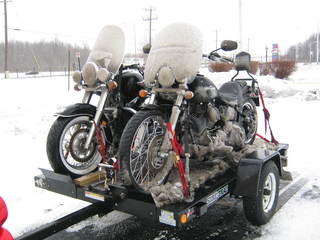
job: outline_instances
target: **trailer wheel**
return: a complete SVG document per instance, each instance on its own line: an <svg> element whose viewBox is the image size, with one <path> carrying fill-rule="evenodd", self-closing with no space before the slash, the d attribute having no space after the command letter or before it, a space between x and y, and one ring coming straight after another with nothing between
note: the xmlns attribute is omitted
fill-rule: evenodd
<svg viewBox="0 0 320 240"><path fill-rule="evenodd" d="M278 201L279 191L279 171L276 165L273 161L269 161L263 166L260 177L259 182L258 188L258 192L256 197L244 197L243 202L243 206L246 217L253 225L262 225L267 223L275 213L276 207Z"/></svg>

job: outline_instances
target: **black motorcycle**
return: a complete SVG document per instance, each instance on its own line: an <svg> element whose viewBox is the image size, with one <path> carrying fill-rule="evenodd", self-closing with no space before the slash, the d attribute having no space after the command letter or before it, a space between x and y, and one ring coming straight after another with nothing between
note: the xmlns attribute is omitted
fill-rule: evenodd
<svg viewBox="0 0 320 240"><path fill-rule="evenodd" d="M133 116L126 126L121 139L119 151L121 160L128 171L132 184L141 191L147 191L150 187L164 183L174 164L179 168L180 174L185 175L181 178L184 189L188 180L189 170L189 160L194 159L206 162L218 155L221 148L237 151L247 144L253 143L257 129L257 116L256 107L259 103L256 82L251 76L247 79L236 79L236 75L232 80L225 83L218 89L211 80L197 73L201 63L202 53L202 45L201 32L191 25L183 24L172 24L162 30L154 41L144 71L146 90L149 96L142 110ZM231 51L237 48L237 42L227 40L222 42L220 48L205 56L212 60L231 61L229 58L220 56L217 52L218 50ZM238 71L249 70L250 55L243 52L236 56L235 66ZM180 163L183 159L185 167ZM252 84L247 84L249 79Z"/></svg>
<svg viewBox="0 0 320 240"><path fill-rule="evenodd" d="M66 174L76 177L87 174L95 170L98 166L100 162L108 163L111 158L115 156L118 150L120 138L123 130L128 121L136 112L143 100L138 97L138 91L143 88L138 84L143 81L143 74L140 65L136 64L125 66L121 64L124 56L124 35L121 29L116 26L110 25L104 27L101 31L89 56L81 71L76 71L73 75L73 79L76 83L75 90L79 90L83 89L85 91L82 103L77 103L69 106L62 112L57 114L57 118L51 128L47 138L47 154L51 165L55 172ZM91 104L93 95L98 96L99 100L96 106Z"/></svg>

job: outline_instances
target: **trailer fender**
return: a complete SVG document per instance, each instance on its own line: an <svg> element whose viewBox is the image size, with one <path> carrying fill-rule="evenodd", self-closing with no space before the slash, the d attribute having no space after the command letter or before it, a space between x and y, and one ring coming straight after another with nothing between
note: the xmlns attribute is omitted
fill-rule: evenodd
<svg viewBox="0 0 320 240"><path fill-rule="evenodd" d="M53 114L58 117L62 117L66 118L78 116L82 116L84 115L93 117L94 116L96 111L96 107L92 105L88 104L78 103L67 106L63 111Z"/></svg>
<svg viewBox="0 0 320 240"><path fill-rule="evenodd" d="M279 151L271 151L263 149L259 149L247 155L239 161L239 166L238 164L236 180L234 187L231 191L231 194L238 196L252 197L256 197L258 193L259 182L261 171L265 163L269 161L274 161L277 166L279 170L279 175L282 176L282 167L280 155Z"/></svg>

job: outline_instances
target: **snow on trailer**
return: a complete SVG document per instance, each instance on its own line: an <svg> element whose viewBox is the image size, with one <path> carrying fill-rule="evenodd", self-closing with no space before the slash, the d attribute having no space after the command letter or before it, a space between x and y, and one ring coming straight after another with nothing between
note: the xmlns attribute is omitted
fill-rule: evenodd
<svg viewBox="0 0 320 240"><path fill-rule="evenodd" d="M217 201L227 195L252 199L252 196L259 200L259 186L264 184L259 183L260 176L264 171L263 165L267 163L275 163L280 176L283 180L274 192L278 193L281 192L277 208L277 196L275 197L276 201L272 206L274 210L272 214L285 204L307 181L305 178L294 176L295 180L290 185L290 173L283 170L287 160L286 155L288 148L288 144L279 144L277 149L274 152L266 149L259 149L242 158L239 162L237 173L228 170L223 174L213 179L209 179L196 190L193 202L183 202L157 207L151 195L139 192L133 188L119 184L111 184L105 187L103 177L99 171L74 180L69 176L56 173L49 170L41 169L42 175L35 176L35 185L40 188L92 203L93 204L88 206L31 232L22 235L17 239L42 239L66 228L89 217L98 214L103 215L115 210L121 211L127 213L149 220L177 227L179 227L189 222L194 218L202 216L207 212L209 207L213 206ZM252 222L256 218L247 211L246 215ZM270 195L265 185L263 193L266 195ZM259 222L254 222L254 224L259 224Z"/></svg>

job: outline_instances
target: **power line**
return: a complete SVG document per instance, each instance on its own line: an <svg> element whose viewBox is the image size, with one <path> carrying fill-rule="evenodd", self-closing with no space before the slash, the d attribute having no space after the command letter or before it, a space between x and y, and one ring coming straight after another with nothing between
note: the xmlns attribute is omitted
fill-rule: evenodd
<svg viewBox="0 0 320 240"><path fill-rule="evenodd" d="M88 38L84 36L69 35L60 33L55 33L45 32L41 31L31 30L16 28L10 28L10 27L7 29L16 31L27 32L37 34L51 35L51 36L53 35L62 37L66 37L82 39L89 40L94 40L96 39L90 38Z"/></svg>

